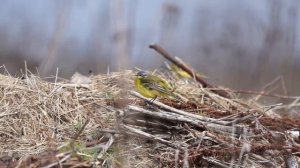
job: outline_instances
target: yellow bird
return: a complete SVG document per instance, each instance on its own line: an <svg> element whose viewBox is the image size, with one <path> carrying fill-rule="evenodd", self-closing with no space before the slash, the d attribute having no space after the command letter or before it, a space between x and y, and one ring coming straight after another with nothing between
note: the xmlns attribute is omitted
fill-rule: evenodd
<svg viewBox="0 0 300 168"><path fill-rule="evenodd" d="M193 77L185 71L178 67L177 65L173 64L170 66L171 70L171 71L175 72L178 76L183 78L187 78L188 79Z"/></svg>
<svg viewBox="0 0 300 168"><path fill-rule="evenodd" d="M153 101L158 97L163 97L171 96L175 95L172 93L174 90L174 88L164 79L157 76L152 75L144 71L139 71L136 76L135 81L135 86L138 92L145 97L154 99L153 100Z"/></svg>
<svg viewBox="0 0 300 168"><path fill-rule="evenodd" d="M192 76L185 71L181 69L181 68L174 64L173 63L170 67L171 72L172 71L179 77L188 79L193 78ZM206 76L200 73L196 73L199 75L200 75L200 77L204 78L208 78Z"/></svg>

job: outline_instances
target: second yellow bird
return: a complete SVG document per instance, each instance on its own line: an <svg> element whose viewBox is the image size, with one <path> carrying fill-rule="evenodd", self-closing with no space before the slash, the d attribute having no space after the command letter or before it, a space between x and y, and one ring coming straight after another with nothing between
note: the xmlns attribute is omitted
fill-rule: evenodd
<svg viewBox="0 0 300 168"><path fill-rule="evenodd" d="M190 74L183 70L181 68L174 64L173 63L170 67L170 70L176 74L179 78L191 79L192 77ZM205 75L198 72L197 71L197 75L198 75L202 78L207 78Z"/></svg>
<svg viewBox="0 0 300 168"><path fill-rule="evenodd" d="M174 64L173 64L170 66L171 70L172 71L178 75L179 77L183 78L187 78L188 79L193 77L190 75L185 71L180 68Z"/></svg>

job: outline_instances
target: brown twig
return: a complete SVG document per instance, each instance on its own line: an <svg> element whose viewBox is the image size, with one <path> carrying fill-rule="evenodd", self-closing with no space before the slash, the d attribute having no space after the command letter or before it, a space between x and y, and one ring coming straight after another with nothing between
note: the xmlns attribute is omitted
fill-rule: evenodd
<svg viewBox="0 0 300 168"><path fill-rule="evenodd" d="M123 129L124 129L126 134L128 134L130 132L139 137L153 140L154 141L158 142L165 145L175 149L179 149L183 150L187 147L186 144L183 143L181 144L174 143L170 141L168 141L164 139L162 139L151 134L147 133L135 128L122 124L121 127Z"/></svg>
<svg viewBox="0 0 300 168"><path fill-rule="evenodd" d="M205 88L217 88L207 82L191 68L186 65L183 61L179 60L172 56L164 49L160 46L156 44L152 44L148 47L152 49L153 49L159 53L168 60L173 63L179 67L183 70L187 72L188 74L192 76ZM230 98L230 96L226 91L218 89L216 90L211 89L213 90L211 91L221 96L228 98Z"/></svg>
<svg viewBox="0 0 300 168"><path fill-rule="evenodd" d="M61 159L57 162L55 162L44 167L42 168L49 168L56 167L58 164L60 168L61 167L63 166L61 164L65 161L71 158L72 154L69 154L67 155L63 158Z"/></svg>
<svg viewBox="0 0 300 168"><path fill-rule="evenodd" d="M156 112L154 112L135 106L129 105L128 108L130 110L145 114L154 117L162 119L165 119L170 121L179 122L183 122L188 123L195 126L200 127L204 129L205 129L205 123L200 121L195 120L184 116L182 115L176 115L172 114L172 115L166 113L162 111L160 113Z"/></svg>
<svg viewBox="0 0 300 168"><path fill-rule="evenodd" d="M152 105L154 105L162 109L169 110L167 111L172 112L181 115L189 117L195 119L205 122L215 123L218 124L222 125L226 125L230 122L224 121L220 121L220 120L208 117L194 114L190 113L187 112L182 110L171 107L162 103L158 101L154 101L153 103L152 101ZM134 91L128 91L129 93L130 94L141 99L146 100L144 101L148 101L152 100L150 98L146 98L141 95L138 93Z"/></svg>
<svg viewBox="0 0 300 168"><path fill-rule="evenodd" d="M228 166L222 163L222 161L215 159L211 157L204 157L203 155L202 159L209 163L210 163L217 166L218 167L224 168L228 168L231 166Z"/></svg>

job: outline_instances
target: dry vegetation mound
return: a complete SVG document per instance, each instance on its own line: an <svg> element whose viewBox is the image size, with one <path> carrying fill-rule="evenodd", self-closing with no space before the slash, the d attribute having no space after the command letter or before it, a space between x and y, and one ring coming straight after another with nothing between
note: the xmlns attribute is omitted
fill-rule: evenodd
<svg viewBox="0 0 300 168"><path fill-rule="evenodd" d="M15 78L8 75L0 75L0 167L44 167L90 167L94 166L103 167L219 167L235 166L240 167L283 167L297 164L300 150L299 134L300 124L299 120L283 118L275 114L272 108L267 108L252 101L238 99L233 95L229 98L225 98L214 93L192 80L178 80L171 74L158 73L176 84L176 93L180 99L162 98L151 103L146 101L150 101L134 91L133 82L135 72L125 71L106 75L99 75L85 78L78 76L83 80L57 80L53 83L47 82L32 74L26 75L22 78Z"/></svg>

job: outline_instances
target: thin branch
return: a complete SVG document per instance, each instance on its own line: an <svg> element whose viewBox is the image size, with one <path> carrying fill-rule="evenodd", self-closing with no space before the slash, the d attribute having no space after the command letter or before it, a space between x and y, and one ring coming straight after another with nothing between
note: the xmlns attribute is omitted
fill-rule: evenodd
<svg viewBox="0 0 300 168"><path fill-rule="evenodd" d="M202 157L202 159L209 163L210 163L218 167L224 168L228 168L230 167L226 165L221 163L222 162L216 159L214 159L210 157Z"/></svg>
<svg viewBox="0 0 300 168"><path fill-rule="evenodd" d="M130 105L129 104L128 109L131 110L145 114L150 115L157 118L164 119L171 121L178 122L183 122L188 123L195 126L200 127L204 129L205 129L205 123L202 122L198 120L194 120L190 118L185 117L181 115L170 115L166 113L162 112L152 112L148 110L135 106Z"/></svg>
<svg viewBox="0 0 300 168"><path fill-rule="evenodd" d="M113 144L114 140L113 135L110 135L110 137L108 141L105 145L102 146L103 149L102 150L95 158L95 160L98 158L102 158L103 156L111 146Z"/></svg>
<svg viewBox="0 0 300 168"><path fill-rule="evenodd" d="M223 125L226 125L230 122L224 121L220 121L216 119L203 116L190 113L168 106L160 102L156 101L152 102L152 104L156 106L169 111L175 113L186 116L197 119L202 121L207 122L215 123ZM134 96L144 100L146 101L150 101L151 99L143 97L143 96L138 93L134 91L128 91L130 94Z"/></svg>
<svg viewBox="0 0 300 168"><path fill-rule="evenodd" d="M165 58L179 67L183 70L187 72L188 74L192 76L205 88L211 88L211 91L221 96L228 98L230 98L230 96L225 90L221 90L205 81L201 76L196 73L195 72L192 68L188 67L183 61L178 59L178 58L172 56L164 49L160 46L156 44L152 44L148 47L152 49L153 49L159 53ZM217 88L217 90L212 89L214 88Z"/></svg>
<svg viewBox="0 0 300 168"><path fill-rule="evenodd" d="M67 155L63 158L57 162L56 162L42 168L48 168L57 167L55 166L60 165L65 161L70 158L71 158L72 154L69 154Z"/></svg>
<svg viewBox="0 0 300 168"><path fill-rule="evenodd" d="M131 133L129 132L133 133L139 137L153 140L163 144L167 146L171 147L175 149L179 149L183 150L186 148L181 145L172 143L172 142L159 138L153 135L142 131L129 126L127 126L123 124L122 123L121 128L127 130L123 132L127 133Z"/></svg>

